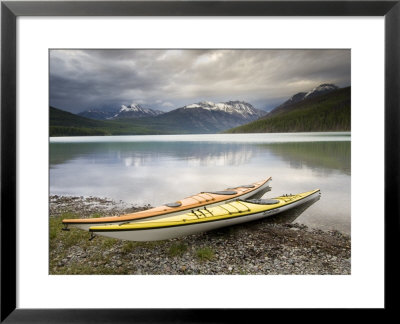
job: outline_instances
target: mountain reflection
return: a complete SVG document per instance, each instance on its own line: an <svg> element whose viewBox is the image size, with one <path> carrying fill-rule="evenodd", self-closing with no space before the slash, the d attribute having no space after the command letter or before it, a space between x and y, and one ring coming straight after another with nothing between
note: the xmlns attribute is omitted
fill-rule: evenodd
<svg viewBox="0 0 400 324"><path fill-rule="evenodd" d="M138 143L50 143L50 166L53 166L75 160L80 159L95 163L120 164L127 167L132 166L138 167L160 162L162 160L168 161L173 160L180 160L185 162L190 166L237 166L245 164L251 160L258 149L252 145L240 144L218 144L214 143L178 142L173 143L159 142L142 142Z"/></svg>
<svg viewBox="0 0 400 324"><path fill-rule="evenodd" d="M288 162L291 168L299 169L305 167L315 170L318 169L325 171L335 170L343 173L347 175L351 175L351 146L350 142L294 142L292 143L284 143L259 145L263 148L282 158L283 160Z"/></svg>
<svg viewBox="0 0 400 324"><path fill-rule="evenodd" d="M239 166L247 164L258 157L265 155L278 157L289 163L290 168L296 169L305 168L327 172L335 170L347 175L351 174L350 142L304 142L261 144L190 142L151 142L117 143L50 143L50 167L81 159L90 164L96 163L113 165L117 164L126 167L134 167L147 166L161 162L166 163L180 161L192 167L204 166Z"/></svg>

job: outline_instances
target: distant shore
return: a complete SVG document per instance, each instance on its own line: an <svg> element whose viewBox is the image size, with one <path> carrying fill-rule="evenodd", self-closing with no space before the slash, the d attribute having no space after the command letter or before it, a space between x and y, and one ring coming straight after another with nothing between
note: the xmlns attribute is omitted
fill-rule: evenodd
<svg viewBox="0 0 400 324"><path fill-rule="evenodd" d="M200 274L198 275L227 274L273 275L280 274L317 274L346 275L351 274L351 240L349 236L336 231L323 231L298 224L275 224L267 220L248 223L190 236L163 241L143 242L123 241L97 236L89 242L89 233L73 228L69 231L62 231L61 219L76 217L99 217L109 215L116 215L150 208L150 205L136 206L103 198L91 197L50 196L50 255L49 274L122 274L153 275Z"/></svg>

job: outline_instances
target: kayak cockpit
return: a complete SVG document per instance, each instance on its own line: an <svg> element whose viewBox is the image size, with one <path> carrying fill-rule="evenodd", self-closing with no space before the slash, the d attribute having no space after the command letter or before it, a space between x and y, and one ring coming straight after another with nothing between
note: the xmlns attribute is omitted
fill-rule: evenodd
<svg viewBox="0 0 400 324"><path fill-rule="evenodd" d="M183 204L180 202L174 202L170 203L166 203L165 206L173 208L175 207L179 207Z"/></svg>
<svg viewBox="0 0 400 324"><path fill-rule="evenodd" d="M222 191L216 191L210 192L208 193L219 195L236 195L237 193L237 191L229 190L224 190Z"/></svg>
<svg viewBox="0 0 400 324"><path fill-rule="evenodd" d="M276 199L248 199L246 200L242 200L242 201L254 204L265 205L271 205L278 204L280 201Z"/></svg>

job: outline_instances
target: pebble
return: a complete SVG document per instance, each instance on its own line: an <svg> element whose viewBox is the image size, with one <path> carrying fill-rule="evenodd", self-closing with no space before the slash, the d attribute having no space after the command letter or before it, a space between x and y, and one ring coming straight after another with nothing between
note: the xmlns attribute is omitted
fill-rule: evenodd
<svg viewBox="0 0 400 324"><path fill-rule="evenodd" d="M158 242L132 242L133 247L127 250L124 246L128 241L114 240L113 244L103 244L105 239L97 236L93 241L83 240L78 244L67 248L61 234L55 238L57 244L51 244L50 257L50 274L67 274L72 266L75 274L100 274L107 268L107 273L144 275L161 274L194 274L206 275L215 274L258 274L262 275L273 274L338 274L347 275L351 274L351 241L350 237L337 231L324 231L313 229L301 224L276 224L260 221L189 236ZM97 213L103 215L114 215L146 209L152 206L137 207L103 198L50 196L50 217L58 217L66 212L74 212L85 218ZM197 249L208 247L214 252L212 259L198 259ZM170 255L170 247L183 244L188 247L182 254ZM82 235L88 234L82 231Z"/></svg>

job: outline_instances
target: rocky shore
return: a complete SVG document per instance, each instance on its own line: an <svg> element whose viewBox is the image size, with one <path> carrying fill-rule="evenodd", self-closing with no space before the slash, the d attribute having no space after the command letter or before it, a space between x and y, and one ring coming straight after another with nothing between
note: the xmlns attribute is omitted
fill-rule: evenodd
<svg viewBox="0 0 400 324"><path fill-rule="evenodd" d="M136 211L146 209L151 206L136 206L101 198L91 197L78 197L50 196L50 251L49 274L101 274L172 275L197 274L201 275L224 274L276 275L315 274L345 275L351 273L351 242L350 237L337 231L324 231L309 228L303 225L290 223L293 219L291 215L233 226L205 233L163 241L143 242L134 242L118 240L97 236L89 242L89 233L73 228L69 231L62 231L61 219L76 217L98 217Z"/></svg>

